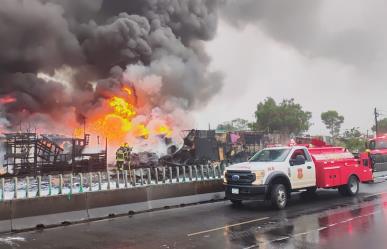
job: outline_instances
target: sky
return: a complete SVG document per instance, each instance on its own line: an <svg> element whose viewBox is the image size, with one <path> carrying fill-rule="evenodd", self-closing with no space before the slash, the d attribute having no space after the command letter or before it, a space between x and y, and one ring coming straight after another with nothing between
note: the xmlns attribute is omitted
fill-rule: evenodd
<svg viewBox="0 0 387 249"><path fill-rule="evenodd" d="M277 6L278 1L263 1L241 0L238 8L230 4L230 9L225 11L219 22L218 30L215 39L206 44L207 51L212 58L211 69L223 72L224 82L222 90L202 109L196 111L194 115L199 128L215 127L219 123L236 118L243 118L253 121L256 105L269 96L278 101L291 98L302 105L305 110L312 112L312 124L309 134L329 134L321 121L320 113L329 110L336 110L346 118L341 130L359 127L364 133L373 125L373 108L377 107L381 112L387 114L387 73L384 69L387 65L387 34L383 25L387 20L387 4L382 1L337 1L333 2L323 1L290 1L295 6Z"/></svg>

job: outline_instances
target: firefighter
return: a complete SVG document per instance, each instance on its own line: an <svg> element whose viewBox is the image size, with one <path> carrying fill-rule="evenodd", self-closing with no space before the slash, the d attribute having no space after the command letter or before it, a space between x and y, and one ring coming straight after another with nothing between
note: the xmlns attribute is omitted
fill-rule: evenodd
<svg viewBox="0 0 387 249"><path fill-rule="evenodd" d="M130 170L130 158L132 150L132 148L126 143L125 143L123 148L124 150L124 170Z"/></svg>
<svg viewBox="0 0 387 249"><path fill-rule="evenodd" d="M124 147L119 147L121 148L117 149L116 154L116 162L117 170L121 171L123 168L125 160L124 155L125 154L123 148Z"/></svg>

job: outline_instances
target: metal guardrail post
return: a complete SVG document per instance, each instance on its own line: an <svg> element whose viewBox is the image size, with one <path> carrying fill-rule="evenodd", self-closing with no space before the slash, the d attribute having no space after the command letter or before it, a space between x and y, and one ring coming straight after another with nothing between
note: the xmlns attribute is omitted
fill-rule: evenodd
<svg viewBox="0 0 387 249"><path fill-rule="evenodd" d="M89 186L89 190L91 193L93 189L92 182L92 174L90 171L88 174L88 182Z"/></svg>
<svg viewBox="0 0 387 249"><path fill-rule="evenodd" d="M14 188L14 199L17 199L18 197L18 190L17 189L18 181L17 177L15 177L13 178Z"/></svg>
<svg viewBox="0 0 387 249"><path fill-rule="evenodd" d="M36 196L39 197L41 196L41 176L37 176L37 186L38 184L37 188L37 192Z"/></svg>
<svg viewBox="0 0 387 249"><path fill-rule="evenodd" d="M120 171L117 170L116 177L116 189L119 189L120 187Z"/></svg>
<svg viewBox="0 0 387 249"><path fill-rule="evenodd" d="M132 186L135 187L136 185L136 170L134 169L133 168L131 176Z"/></svg>
<svg viewBox="0 0 387 249"><path fill-rule="evenodd" d="M206 178L209 179L210 179L210 171L209 166L210 165L206 164Z"/></svg>
<svg viewBox="0 0 387 249"><path fill-rule="evenodd" d="M98 174L98 190L101 191L102 189L102 176L101 172L96 173Z"/></svg>
<svg viewBox="0 0 387 249"><path fill-rule="evenodd" d="M225 169L225 162L223 161L220 165L220 175L222 175Z"/></svg>
<svg viewBox="0 0 387 249"><path fill-rule="evenodd" d="M143 185L144 183L144 179L143 170L144 169L140 168L140 182L141 180L140 185Z"/></svg>
<svg viewBox="0 0 387 249"><path fill-rule="evenodd" d="M72 195L73 191L74 182L73 181L73 174L70 174L70 187L69 194Z"/></svg>
<svg viewBox="0 0 387 249"><path fill-rule="evenodd" d="M25 197L28 198L29 198L29 189L30 183L28 175L26 178L26 190Z"/></svg>
<svg viewBox="0 0 387 249"><path fill-rule="evenodd" d="M83 191L83 174L81 173L79 173L80 181L79 188L79 192L82 193Z"/></svg>
<svg viewBox="0 0 387 249"><path fill-rule="evenodd" d="M48 195L51 196L52 194L52 177L50 174L48 177L49 184L48 187Z"/></svg>
<svg viewBox="0 0 387 249"><path fill-rule="evenodd" d="M166 182L166 169L164 166L162 169L162 174L163 178L162 179L162 183L165 184Z"/></svg>
<svg viewBox="0 0 387 249"><path fill-rule="evenodd" d="M59 195L63 194L63 176L61 173L59 176L59 188L58 193Z"/></svg>
<svg viewBox="0 0 387 249"><path fill-rule="evenodd" d="M198 181L198 172L197 165L194 165L195 176L195 180Z"/></svg>
<svg viewBox="0 0 387 249"><path fill-rule="evenodd" d="M5 179L3 178L1 178L1 200L3 201L5 198L5 188L4 190L5 184Z"/></svg>
<svg viewBox="0 0 387 249"><path fill-rule="evenodd" d="M151 169L149 168L147 168L147 184L150 185L151 183Z"/></svg>
<svg viewBox="0 0 387 249"><path fill-rule="evenodd" d="M109 172L107 170L106 174L107 176L107 189L110 190L111 189L110 176Z"/></svg>
<svg viewBox="0 0 387 249"><path fill-rule="evenodd" d="M201 179L203 182L204 178L204 166L202 165L200 165L200 173Z"/></svg>
<svg viewBox="0 0 387 249"><path fill-rule="evenodd" d="M186 166L184 166L186 165L182 166L183 172L183 182L186 182Z"/></svg>
<svg viewBox="0 0 387 249"><path fill-rule="evenodd" d="M172 183L173 176L172 167L169 167L169 182Z"/></svg>
<svg viewBox="0 0 387 249"><path fill-rule="evenodd" d="M128 188L128 171L126 170L124 170L124 176L123 174L124 180L124 187L127 188Z"/></svg>
<svg viewBox="0 0 387 249"><path fill-rule="evenodd" d="M212 164L211 166L212 170L213 179L217 178L216 177L216 172L215 165Z"/></svg>
<svg viewBox="0 0 387 249"><path fill-rule="evenodd" d="M176 168L176 182L179 183L180 181L180 171L179 173L180 169L179 171L180 167L178 165Z"/></svg>
<svg viewBox="0 0 387 249"><path fill-rule="evenodd" d="M193 182L192 181L193 177L192 170L192 166L190 165L188 166L189 170L189 181Z"/></svg>
<svg viewBox="0 0 387 249"><path fill-rule="evenodd" d="M155 184L158 184L158 169L159 168L155 167Z"/></svg>

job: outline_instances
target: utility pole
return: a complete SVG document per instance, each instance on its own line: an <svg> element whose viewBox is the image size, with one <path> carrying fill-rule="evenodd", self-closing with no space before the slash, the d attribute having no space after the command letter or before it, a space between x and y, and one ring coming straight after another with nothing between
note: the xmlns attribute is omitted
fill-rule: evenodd
<svg viewBox="0 0 387 249"><path fill-rule="evenodd" d="M378 112L375 106L374 111L375 125L375 133L377 137L378 134L378 130L379 132L378 127L378 118L380 114Z"/></svg>

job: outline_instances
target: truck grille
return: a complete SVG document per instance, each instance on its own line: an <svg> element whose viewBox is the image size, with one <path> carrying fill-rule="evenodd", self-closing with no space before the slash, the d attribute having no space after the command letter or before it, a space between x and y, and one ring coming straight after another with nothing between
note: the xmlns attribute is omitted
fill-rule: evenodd
<svg viewBox="0 0 387 249"><path fill-rule="evenodd" d="M256 178L254 174L250 171L227 171L225 175L227 183L227 184L244 185L249 185L253 182L254 182Z"/></svg>

